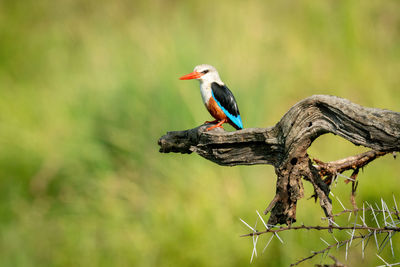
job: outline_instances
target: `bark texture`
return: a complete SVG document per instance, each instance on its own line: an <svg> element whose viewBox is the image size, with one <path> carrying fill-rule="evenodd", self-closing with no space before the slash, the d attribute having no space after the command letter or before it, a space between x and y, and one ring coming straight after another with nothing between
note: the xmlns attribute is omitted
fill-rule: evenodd
<svg viewBox="0 0 400 267"><path fill-rule="evenodd" d="M302 178L312 183L317 198L327 217L332 217L332 207L329 195L329 184L322 179L321 170L330 165L325 165L321 162L316 166L312 164L312 160L308 157L307 150L316 138L326 133L331 133L341 136L356 145L361 145L383 153L400 151L400 113L392 111L360 106L345 99L333 96L321 95L314 95L299 102L292 107L274 127L264 128L252 128L231 132L226 132L219 128L208 132L204 130L211 125L203 125L193 129L182 131L169 132L159 139L160 152L165 153L173 152L186 153L195 152L203 157L220 165L229 166L240 165L269 164L274 166L277 176L276 195L264 213L272 212L269 220L269 224L290 224L296 220L296 209L297 201L304 196ZM376 157L372 158L366 163L365 157L359 157L362 161L358 167L357 161L346 167L355 169L363 166Z"/></svg>

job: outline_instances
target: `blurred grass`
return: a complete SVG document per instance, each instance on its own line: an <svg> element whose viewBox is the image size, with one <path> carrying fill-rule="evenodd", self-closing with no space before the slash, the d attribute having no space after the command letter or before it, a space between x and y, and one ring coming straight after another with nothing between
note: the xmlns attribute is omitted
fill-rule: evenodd
<svg viewBox="0 0 400 267"><path fill-rule="evenodd" d="M245 127L266 127L275 124L294 103L313 94L334 94L366 106L400 110L400 64L400 5L398 1L236 1L88 1L66 0L13 1L3 0L0 6L0 266L242 266L248 264L252 249L252 241L238 236L248 231L239 221L239 216L250 223L257 219L256 210L263 210L274 195L275 176L272 166L260 166L228 168L217 166L195 155L158 154L157 139L167 131L191 128L211 118L202 105L197 82L180 82L177 77L191 71L196 64L214 64L238 100ZM358 200L378 201L382 197L391 203L393 192L400 199L398 183L400 164L387 156L369 165L360 176ZM283 233L284 246L275 240L265 253L254 261L256 266L285 266L323 246L318 233ZM337 137L327 135L318 139L310 149L310 156L324 160L333 160L364 151ZM320 224L321 211L313 201L304 199L298 204L298 221L308 224ZM366 260L360 261L361 248L357 247L350 251L349 266L361 266L382 264L376 256L374 247L370 244ZM333 191L348 205L349 187L340 183ZM395 246L395 259L386 248L381 255L390 262L399 262L400 247ZM344 262L344 250L338 250L337 257ZM258 243L261 250L266 243L267 236ZM306 184L307 197L313 190ZM341 208L334 199L335 210Z"/></svg>

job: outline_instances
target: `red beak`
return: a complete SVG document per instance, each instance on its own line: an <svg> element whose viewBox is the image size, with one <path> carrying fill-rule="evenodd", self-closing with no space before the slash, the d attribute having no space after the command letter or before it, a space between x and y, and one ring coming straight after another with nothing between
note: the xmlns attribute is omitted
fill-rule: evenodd
<svg viewBox="0 0 400 267"><path fill-rule="evenodd" d="M180 80L184 80L195 79L200 78L203 74L199 72L194 71L194 72L187 74L179 78Z"/></svg>

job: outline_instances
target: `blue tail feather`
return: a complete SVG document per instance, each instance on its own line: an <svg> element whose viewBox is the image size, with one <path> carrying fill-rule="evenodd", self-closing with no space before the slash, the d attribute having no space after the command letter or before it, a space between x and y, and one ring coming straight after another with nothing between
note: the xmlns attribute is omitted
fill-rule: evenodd
<svg viewBox="0 0 400 267"><path fill-rule="evenodd" d="M240 115L235 116L231 114L222 106L218 100L217 101L213 95L213 97L214 99L218 105L222 110L227 117L235 124L238 128L243 129L243 124Z"/></svg>

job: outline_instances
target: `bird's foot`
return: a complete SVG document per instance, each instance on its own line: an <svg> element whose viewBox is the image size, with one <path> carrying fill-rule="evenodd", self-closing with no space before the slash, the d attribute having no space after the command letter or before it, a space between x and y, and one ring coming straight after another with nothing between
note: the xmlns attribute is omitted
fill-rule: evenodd
<svg viewBox="0 0 400 267"><path fill-rule="evenodd" d="M206 131L208 131L212 130L216 128L223 128L222 125L215 125L213 126L212 126L206 129Z"/></svg>
<svg viewBox="0 0 400 267"><path fill-rule="evenodd" d="M208 131L209 131L218 127L223 128L222 125L222 124L228 122L226 121L228 120L224 119L220 121L219 122L219 123L210 127L205 130Z"/></svg>
<svg viewBox="0 0 400 267"><path fill-rule="evenodd" d="M213 120L215 121L205 121L204 124L213 124L218 122L218 120Z"/></svg>

